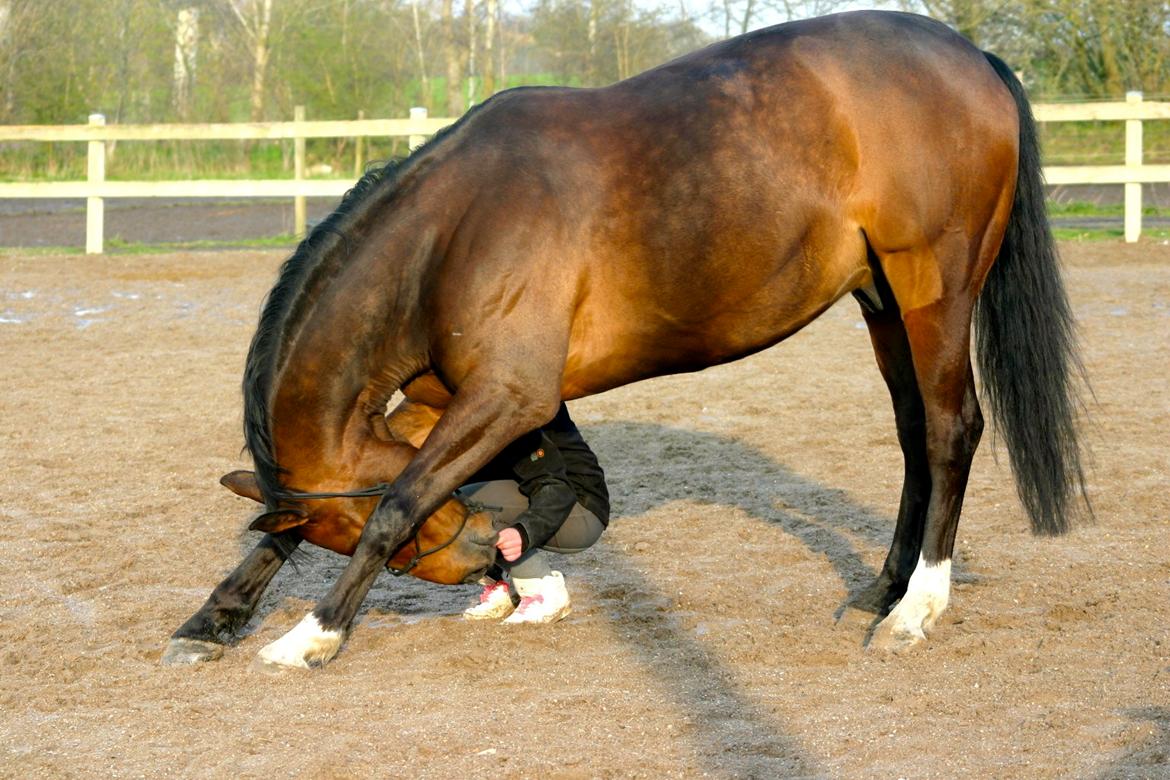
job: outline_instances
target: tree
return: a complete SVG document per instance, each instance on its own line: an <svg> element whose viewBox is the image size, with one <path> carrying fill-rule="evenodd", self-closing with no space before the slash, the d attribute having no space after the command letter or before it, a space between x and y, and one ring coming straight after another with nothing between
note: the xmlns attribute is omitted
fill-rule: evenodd
<svg viewBox="0 0 1170 780"><path fill-rule="evenodd" d="M1031 65L1037 79L1049 90L1095 97L1121 97L1127 90L1136 89L1158 92L1165 90L1170 62L1170 6L1158 0L1049 0L1042 3L1034 1L1032 21L1036 28L1035 38L1038 43Z"/></svg>
<svg viewBox="0 0 1170 780"><path fill-rule="evenodd" d="M466 46L464 59L467 76L466 108L470 108L474 101L476 92L475 87L477 40L476 7L475 0L464 0L464 20L466 24Z"/></svg>
<svg viewBox="0 0 1170 780"><path fill-rule="evenodd" d="M1028 0L1022 3L1010 3L999 0L900 0L904 9L924 12L948 24L982 48L996 52L1023 75L1026 83L1034 90L1050 94L1118 98L1128 89L1164 90L1170 64L1170 6L1162 0Z"/></svg>
<svg viewBox="0 0 1170 780"><path fill-rule="evenodd" d="M724 37L745 33L765 25L774 24L797 19L814 17L830 13L847 4L847 0L719 0L718 4L712 3L708 12L709 18L722 24Z"/></svg>
<svg viewBox="0 0 1170 780"><path fill-rule="evenodd" d="M16 31L21 27L21 19L14 11L13 3L9 0L0 0L0 74L4 74L0 78L0 120L9 121L15 109L16 79L17 69L22 53L17 43ZM15 10L19 13L22 9L18 5Z"/></svg>
<svg viewBox="0 0 1170 780"><path fill-rule="evenodd" d="M193 84L196 71L199 34L198 29L198 17L199 11L197 7L187 7L177 10L175 29L175 48L173 76L174 84L173 104L180 119L190 117Z"/></svg>
<svg viewBox="0 0 1170 780"><path fill-rule="evenodd" d="M250 48L252 69L250 101L250 115L252 121L259 121L263 118L265 101L265 82L271 50L270 43L273 4L274 0L224 0L227 9L239 23L239 28L242 32Z"/></svg>
<svg viewBox="0 0 1170 780"><path fill-rule="evenodd" d="M422 96L420 103L430 111L432 105L432 95L426 59L426 53L423 36L419 0L412 0L411 4L414 38Z"/></svg>

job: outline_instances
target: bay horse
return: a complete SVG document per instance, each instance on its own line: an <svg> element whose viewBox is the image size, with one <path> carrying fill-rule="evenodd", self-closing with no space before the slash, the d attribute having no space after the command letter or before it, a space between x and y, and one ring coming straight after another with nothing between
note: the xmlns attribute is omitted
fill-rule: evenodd
<svg viewBox="0 0 1170 780"><path fill-rule="evenodd" d="M881 573L855 604L881 615L870 646L895 650L919 642L948 603L952 549L972 457L984 427L971 362L972 323L985 397L1006 443L1022 503L1037 534L1064 533L1084 488L1076 426L1078 361L1070 310L1046 216L1036 129L1022 84L1004 63L932 19L902 13L854 12L776 26L721 42L602 89L522 88L496 94L400 163L368 173L284 264L262 312L244 369L245 437L256 471L227 478L230 487L267 505L254 525L270 533L172 639L168 662L213 658L222 637L248 618L265 586L300 538L353 555L339 578L309 616L258 654L264 663L298 667L322 666L336 655L372 582L389 560L423 551L417 533L454 541L426 560L432 580L474 580L492 560L492 531L486 516L452 502L452 492L508 443L551 419L560 403L659 375L697 370L761 351L798 331L848 293L857 299L893 403L906 474L892 544ZM413 446L386 428L385 407L398 389L427 421Z"/></svg>

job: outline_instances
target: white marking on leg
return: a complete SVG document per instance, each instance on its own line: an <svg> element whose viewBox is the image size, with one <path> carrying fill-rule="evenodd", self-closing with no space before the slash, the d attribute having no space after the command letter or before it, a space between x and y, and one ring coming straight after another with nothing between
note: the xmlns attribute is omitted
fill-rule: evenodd
<svg viewBox="0 0 1170 780"><path fill-rule="evenodd" d="M264 663L291 667L308 668L325 664L337 654L344 639L343 632L323 629L316 617L310 613L291 630L277 640L264 647L258 654L260 660Z"/></svg>
<svg viewBox="0 0 1170 780"><path fill-rule="evenodd" d="M925 630L930 628L947 606L949 599L951 560L947 559L934 564L928 564L921 556L909 581L906 593L887 619L896 629L925 639Z"/></svg>

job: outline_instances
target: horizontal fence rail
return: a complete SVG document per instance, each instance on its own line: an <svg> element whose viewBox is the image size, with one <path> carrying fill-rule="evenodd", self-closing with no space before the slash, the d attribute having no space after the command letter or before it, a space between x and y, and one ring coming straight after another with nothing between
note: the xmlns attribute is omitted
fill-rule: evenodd
<svg viewBox="0 0 1170 780"><path fill-rule="evenodd" d="M304 121L304 107L297 106L293 122L125 125L107 126L103 115L91 114L88 125L62 126L0 126L0 141L87 142L87 177L85 181L59 182L0 182L0 199L86 198L86 252L92 254L104 252L104 200L111 198L177 198L181 197L294 198L294 231L299 238L306 231L306 197L339 197L353 186L352 179L306 179L306 138L331 138L406 137L411 151L424 143L427 138L457 120L429 117L425 108L411 108L409 118L330 121ZM106 142L117 141L203 140L258 140L294 140L294 177L290 179L249 180L227 179L161 181L108 181L105 177Z"/></svg>
<svg viewBox="0 0 1170 780"><path fill-rule="evenodd" d="M223 140L277 140L305 138L431 135L455 119L427 118L424 112L420 118L248 123L112 125L95 124L68 126L0 126L0 140L61 142L72 141Z"/></svg>
<svg viewBox="0 0 1170 780"><path fill-rule="evenodd" d="M1130 91L1123 102L1106 102L1091 104L1039 104L1034 107L1035 118L1040 122L1099 121L1125 121L1125 142L1124 165L1088 166L1045 166L1044 173L1049 184L1124 184L1124 234L1126 242L1136 242L1140 237L1142 226L1142 183L1170 182L1170 165L1143 166L1143 120L1170 119L1170 102L1144 102L1142 92Z"/></svg>
<svg viewBox="0 0 1170 780"><path fill-rule="evenodd" d="M303 236L306 226L305 197L338 197L352 186L351 180L312 180L305 178L305 139L315 138L407 137L409 149L418 148L428 137L456 120L452 118L430 118L424 108L411 109L409 118L330 121L304 121L304 107L297 107L293 122L193 124L106 125L102 114L91 115L88 125L58 126L0 126L0 141L87 142L87 177L85 181L0 183L0 198L84 198L87 202L86 253L102 253L104 244L104 200L110 198L243 197L294 198L295 234ZM117 141L201 140L258 140L294 140L294 179L261 180L106 181L105 174L106 142ZM1170 120L1170 102L1143 101L1141 92L1130 92L1124 101L1072 104L1036 104L1033 111L1038 122L1116 121L1125 123L1125 156L1123 165L1067 166L1045 166L1044 171L1048 184L1123 184L1125 189L1124 229L1126 242L1137 241L1141 234L1142 183L1170 182L1170 165L1142 165L1142 121Z"/></svg>

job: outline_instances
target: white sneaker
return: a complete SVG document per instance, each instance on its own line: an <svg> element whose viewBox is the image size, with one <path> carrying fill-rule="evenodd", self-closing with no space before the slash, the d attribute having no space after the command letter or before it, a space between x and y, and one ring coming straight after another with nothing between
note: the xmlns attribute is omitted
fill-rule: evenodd
<svg viewBox="0 0 1170 780"><path fill-rule="evenodd" d="M515 608L507 581L494 581L485 579L483 591L480 596L479 603L467 609L462 613L464 618L468 620L482 620L503 618L512 614Z"/></svg>
<svg viewBox="0 0 1170 780"><path fill-rule="evenodd" d="M554 571L542 578L532 579L513 578L514 583L521 598L519 606L502 622L511 625L530 623L554 623L568 616L571 611L571 604L561 571Z"/></svg>

